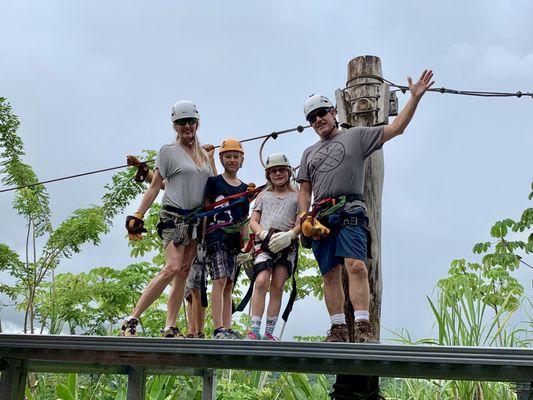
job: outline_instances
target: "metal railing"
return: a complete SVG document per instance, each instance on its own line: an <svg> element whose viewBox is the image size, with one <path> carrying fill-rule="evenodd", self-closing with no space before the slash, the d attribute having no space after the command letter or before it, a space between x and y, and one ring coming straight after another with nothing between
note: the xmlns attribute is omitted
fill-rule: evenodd
<svg viewBox="0 0 533 400"><path fill-rule="evenodd" d="M418 346L339 343L243 341L133 338L80 336L21 335L0 334L0 369L2 373L0 380L0 400L22 400L27 372L47 372L112 373L129 374L128 400L140 400L144 398L145 375L157 374L166 375L201 375L204 380L203 399L213 399L216 385L213 369L257 370L270 371L360 375L390 377L431 379L501 381L517 383L518 400L533 400L532 384L533 380L533 349Z"/></svg>

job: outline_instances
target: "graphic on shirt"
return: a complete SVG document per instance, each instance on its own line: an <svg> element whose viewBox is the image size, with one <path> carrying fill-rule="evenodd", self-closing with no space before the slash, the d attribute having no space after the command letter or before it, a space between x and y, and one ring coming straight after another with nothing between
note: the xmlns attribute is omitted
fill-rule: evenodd
<svg viewBox="0 0 533 400"><path fill-rule="evenodd" d="M217 214L216 215L214 219L219 222L228 222L232 220L231 215L231 209L230 211L229 209L225 211ZM229 205L229 201L227 201L215 207L215 209L225 207ZM215 203L221 200L226 196L220 195L215 198Z"/></svg>
<svg viewBox="0 0 533 400"><path fill-rule="evenodd" d="M313 157L312 164L316 171L321 172L329 172L335 170L341 164L345 157L346 152L345 148L343 144L339 142L333 142L324 146L317 150L317 151Z"/></svg>

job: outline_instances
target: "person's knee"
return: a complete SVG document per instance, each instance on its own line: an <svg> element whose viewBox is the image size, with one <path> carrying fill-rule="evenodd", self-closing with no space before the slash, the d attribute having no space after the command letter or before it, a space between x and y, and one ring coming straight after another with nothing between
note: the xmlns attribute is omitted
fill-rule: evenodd
<svg viewBox="0 0 533 400"><path fill-rule="evenodd" d="M360 260L354 259L346 259L345 264L346 262L346 268L349 275L353 277L360 278L366 278L368 275L367 268L364 262Z"/></svg>
<svg viewBox="0 0 533 400"><path fill-rule="evenodd" d="M173 261L168 261L167 263L161 272L161 274L168 278L173 278L179 275L182 270L182 266L180 262L176 260L171 260Z"/></svg>
<svg viewBox="0 0 533 400"><path fill-rule="evenodd" d="M255 281L255 290L259 292L265 292L268 290L270 283L270 275L265 273L260 273L257 277Z"/></svg>

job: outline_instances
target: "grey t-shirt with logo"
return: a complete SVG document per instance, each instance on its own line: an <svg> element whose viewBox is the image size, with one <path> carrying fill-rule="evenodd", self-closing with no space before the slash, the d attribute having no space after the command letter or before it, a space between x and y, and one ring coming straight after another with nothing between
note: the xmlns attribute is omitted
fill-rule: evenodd
<svg viewBox="0 0 533 400"><path fill-rule="evenodd" d="M355 194L364 192L365 159L382 147L381 142L384 126L376 127L356 127L339 131L334 137L322 140L307 148L303 153L297 178L298 182L310 181L315 202L330 197L334 197L346 194ZM364 204L359 201L354 201L346 205L345 210L350 210L360 207L364 208Z"/></svg>
<svg viewBox="0 0 533 400"><path fill-rule="evenodd" d="M205 161L201 167L197 166L178 142L172 144L164 145L159 152L156 161L156 166L165 182L165 191L161 203L163 206L168 205L185 209L193 209L203 204L204 194L207 178L213 175L209 162Z"/></svg>
<svg viewBox="0 0 533 400"><path fill-rule="evenodd" d="M256 199L253 210L261 213L261 215L259 223L264 230L268 230L272 228L278 229L282 231L287 231L291 229L295 226L296 215L298 211L298 191L292 191L290 192L282 198L272 191L262 191Z"/></svg>

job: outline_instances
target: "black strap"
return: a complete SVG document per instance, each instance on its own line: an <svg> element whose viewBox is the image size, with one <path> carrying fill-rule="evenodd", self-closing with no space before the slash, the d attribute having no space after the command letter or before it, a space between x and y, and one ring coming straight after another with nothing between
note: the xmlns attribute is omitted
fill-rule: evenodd
<svg viewBox="0 0 533 400"><path fill-rule="evenodd" d="M296 276L298 264L298 247L296 244L296 254L293 267L292 276L292 286L288 302L282 315L282 318L286 323L293 308L294 303L296 299L297 293L297 289Z"/></svg>
<svg viewBox="0 0 533 400"><path fill-rule="evenodd" d="M252 297L255 280L258 274L265 269L271 267L271 263L268 262L272 260L270 260L257 264L254 268L254 272L247 291L245 295L238 306L233 309L232 313L237 311L242 312Z"/></svg>

